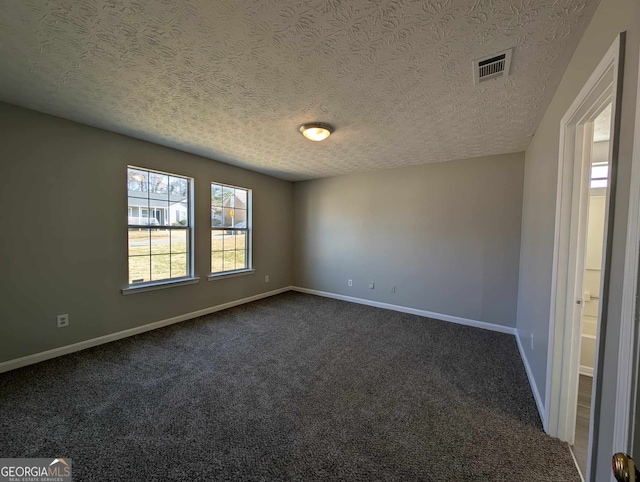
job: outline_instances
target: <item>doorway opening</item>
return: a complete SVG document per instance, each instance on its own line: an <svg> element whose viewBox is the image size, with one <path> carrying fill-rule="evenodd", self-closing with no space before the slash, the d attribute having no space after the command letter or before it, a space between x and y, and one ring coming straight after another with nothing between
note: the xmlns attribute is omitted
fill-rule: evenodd
<svg viewBox="0 0 640 482"><path fill-rule="evenodd" d="M609 158L611 131L611 116L612 106L610 102L593 122L585 126L585 132L592 132L591 143L585 150L585 161L590 167L589 174L587 207L587 224L584 254L582 285L582 314L580 322L579 376L574 443L571 448L582 476L586 477L587 473L588 453L593 387L598 330L600 314L600 301L602 297L603 268L605 262L604 251L607 204L610 164Z"/></svg>
<svg viewBox="0 0 640 482"><path fill-rule="evenodd" d="M581 470L584 479L592 482L595 475L595 448L598 444L602 394L601 370L606 336L612 246L611 241L614 214L619 130L620 94L625 33L618 36L574 101L561 121L553 269L552 275L546 386L543 423L546 432L572 445L576 453L579 442L583 447ZM590 206L593 217L591 229L597 231L596 214L599 208L604 217L601 241L587 244ZM609 120L608 145L595 143L596 119L599 126L608 115ZM579 400L580 366L584 366L583 372L586 376L588 353L591 344L593 357L591 374L593 378L586 377L582 389L584 397ZM587 319L583 320L585 300L591 296L598 299L589 302ZM586 430L578 431L578 437L587 437L587 442L576 440L576 425L578 421ZM588 256L592 265L600 261L600 270L586 270ZM628 400L629 396L622 393L626 388L619 384L619 398ZM603 407L608 411L624 411L624 407ZM600 194L601 199L591 201L591 193ZM601 254L593 259L589 256L599 250ZM606 155L599 153L606 146Z"/></svg>

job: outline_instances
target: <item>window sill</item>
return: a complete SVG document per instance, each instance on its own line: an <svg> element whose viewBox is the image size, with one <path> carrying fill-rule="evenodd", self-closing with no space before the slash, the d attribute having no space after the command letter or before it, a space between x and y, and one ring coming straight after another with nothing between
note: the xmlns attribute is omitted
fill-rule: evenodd
<svg viewBox="0 0 640 482"><path fill-rule="evenodd" d="M208 281L212 281L219 280L224 278L228 278L247 275L255 273L255 269L246 269L242 270L226 272L210 274L208 277Z"/></svg>
<svg viewBox="0 0 640 482"><path fill-rule="evenodd" d="M200 279L196 277L194 278L190 278L184 279L163 281L159 282L136 285L131 285L128 287L121 290L123 295L127 295L151 291L174 287L187 285L199 283Z"/></svg>

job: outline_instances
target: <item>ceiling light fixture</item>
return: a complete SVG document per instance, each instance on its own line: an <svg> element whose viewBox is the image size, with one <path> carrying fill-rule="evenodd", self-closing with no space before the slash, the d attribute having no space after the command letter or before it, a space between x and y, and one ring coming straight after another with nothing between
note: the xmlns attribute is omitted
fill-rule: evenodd
<svg viewBox="0 0 640 482"><path fill-rule="evenodd" d="M333 127L327 124L323 123L308 123L310 124L305 124L300 127L299 130L307 139L314 141L321 141L329 137L330 134L334 131Z"/></svg>

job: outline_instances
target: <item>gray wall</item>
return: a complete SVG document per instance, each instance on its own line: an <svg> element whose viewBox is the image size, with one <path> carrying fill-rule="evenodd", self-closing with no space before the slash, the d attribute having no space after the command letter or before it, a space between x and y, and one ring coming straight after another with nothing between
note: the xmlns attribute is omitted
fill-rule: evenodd
<svg viewBox="0 0 640 482"><path fill-rule="evenodd" d="M164 147L5 104L0 104L0 176L3 180L0 196L0 223L3 232L0 238L0 362L112 333L291 285L292 191L291 183ZM195 274L202 278L199 284L125 296L119 290L127 284L127 207L126 168L128 164L190 176L195 179ZM206 277L210 270L210 181L233 184L253 189L254 263L257 274L208 282ZM70 327L56 328L56 314L70 313ZM265 274L270 274L270 283L263 282Z"/></svg>
<svg viewBox="0 0 640 482"><path fill-rule="evenodd" d="M605 352L605 366L603 372L603 412L600 427L600 444L598 452L598 471L595 480L610 480L609 460L611 456L617 363L617 348L620 324L620 305L629 194L629 185L638 70L638 49L640 29L640 3L635 0L602 0L574 55L526 153L517 328L538 389L543 400L545 396L546 373L555 217L560 120L620 31L627 31L620 151L614 237L613 236L614 258L612 264L612 283ZM534 349L530 349L529 336L534 335Z"/></svg>
<svg viewBox="0 0 640 482"><path fill-rule="evenodd" d="M294 184L294 282L297 286L378 301L507 326L515 326L524 154L518 153L312 180ZM367 288L370 281L377 283L374 291ZM347 279L353 279L353 287L347 287ZM396 294L390 293L395 284Z"/></svg>

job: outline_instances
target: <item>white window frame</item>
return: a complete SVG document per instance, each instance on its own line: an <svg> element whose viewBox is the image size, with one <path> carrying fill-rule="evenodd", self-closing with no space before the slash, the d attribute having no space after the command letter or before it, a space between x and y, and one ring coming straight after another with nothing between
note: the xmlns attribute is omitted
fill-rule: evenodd
<svg viewBox="0 0 640 482"><path fill-rule="evenodd" d="M172 230L181 230L187 232L188 240L187 276L176 278L170 278L139 283L127 283L125 288L121 290L123 295L145 292L177 286L199 283L199 278L195 276L194 249L194 191L195 183L193 178L184 175L155 170L153 169L129 165L126 170L133 169L143 171L150 173L155 173L183 179L187 180L187 195L188 205L186 211L187 224L184 226L176 226L164 225L159 228L171 231ZM138 221L145 219L150 219L154 209L139 207L139 216ZM131 228L152 229L149 224L133 224L128 222L127 231ZM127 279L129 279L129 270L128 266L129 258L127 254Z"/></svg>
<svg viewBox="0 0 640 482"><path fill-rule="evenodd" d="M256 273L253 264L252 233L253 233L252 218L253 211L252 206L252 189L247 187L237 186L220 182L211 181L209 187L210 191L214 185L230 188L243 190L247 192L246 213L246 228L241 228L216 226L212 226L210 220L210 231L231 231L246 232L246 252L245 254L246 264L245 268L215 272L211 272L212 267L210 262L210 273L208 277L209 281L212 281L225 278L246 275ZM213 252L213 248L210 243L209 255L210 259ZM210 205L211 210L214 208L211 200ZM208 237L211 241L211 236Z"/></svg>

